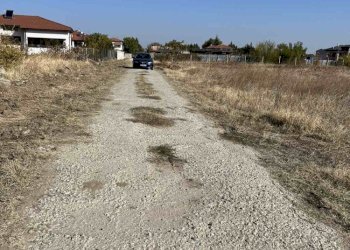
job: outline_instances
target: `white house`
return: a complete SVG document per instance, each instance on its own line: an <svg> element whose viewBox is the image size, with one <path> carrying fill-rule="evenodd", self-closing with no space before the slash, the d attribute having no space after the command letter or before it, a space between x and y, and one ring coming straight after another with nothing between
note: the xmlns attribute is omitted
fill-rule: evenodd
<svg viewBox="0 0 350 250"><path fill-rule="evenodd" d="M123 40L121 40L118 38L111 38L112 43L114 48L114 50L120 51L124 51L124 49Z"/></svg>
<svg viewBox="0 0 350 250"><path fill-rule="evenodd" d="M113 46L114 49L116 53L116 56L118 60L122 60L125 59L124 44L123 40L121 40L118 38L111 38L111 39Z"/></svg>
<svg viewBox="0 0 350 250"><path fill-rule="evenodd" d="M44 52L50 50L48 48L60 46L64 49L68 50L71 49L72 43L72 28L46 19L38 16L14 15L12 11L6 11L6 14L0 16L0 36L6 36L10 37L24 49L27 50L27 54L34 54Z"/></svg>

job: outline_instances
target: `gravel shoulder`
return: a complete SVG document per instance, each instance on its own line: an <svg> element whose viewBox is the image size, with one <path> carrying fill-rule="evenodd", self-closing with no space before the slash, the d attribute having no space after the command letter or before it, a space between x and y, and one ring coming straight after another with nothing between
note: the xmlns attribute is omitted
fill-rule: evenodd
<svg viewBox="0 0 350 250"><path fill-rule="evenodd" d="M28 249L103 249L157 248L209 249L337 249L342 248L341 239L334 230L308 217L293 206L293 198L271 179L266 169L259 165L256 153L250 148L222 140L214 124L196 111L188 102L177 94L158 71L131 70L116 84L110 96L111 100L104 103L102 111L94 119L90 129L92 135L91 142L65 146L53 166L57 174L45 195L32 207L27 210L29 235L27 245ZM142 106L146 107L161 108L168 113L164 115L174 120L175 124L171 127L153 127L140 123L131 122L131 109ZM172 146L178 158L184 163L179 167L152 161L152 155L147 149L166 144ZM145 79L152 85L162 100L154 100L139 97L135 89L135 83L140 74L144 74Z"/></svg>

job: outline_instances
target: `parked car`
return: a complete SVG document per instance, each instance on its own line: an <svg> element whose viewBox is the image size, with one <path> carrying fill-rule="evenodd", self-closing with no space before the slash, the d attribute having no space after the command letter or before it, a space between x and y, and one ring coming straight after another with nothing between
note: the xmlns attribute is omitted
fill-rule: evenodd
<svg viewBox="0 0 350 250"><path fill-rule="evenodd" d="M152 58L150 54L148 53L138 53L137 55L133 57L133 68L144 68L153 70L154 66L154 63Z"/></svg>

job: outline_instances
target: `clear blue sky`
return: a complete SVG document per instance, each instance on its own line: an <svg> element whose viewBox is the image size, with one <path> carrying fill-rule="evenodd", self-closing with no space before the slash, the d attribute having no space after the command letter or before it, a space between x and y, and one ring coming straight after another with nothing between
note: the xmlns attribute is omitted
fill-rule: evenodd
<svg viewBox="0 0 350 250"><path fill-rule="evenodd" d="M156 41L163 43L172 39L185 40L185 42L202 44L208 37L218 35L226 43L233 42L240 46L250 42L254 44L260 41L271 40L277 42L289 42L302 41L309 48L309 52L313 52L319 48L328 47L338 44L350 44L350 0L219 0L113 0L0 0L0 10L12 9L18 14L39 15L62 23L89 33L98 32L120 37L131 36L137 36L143 45Z"/></svg>

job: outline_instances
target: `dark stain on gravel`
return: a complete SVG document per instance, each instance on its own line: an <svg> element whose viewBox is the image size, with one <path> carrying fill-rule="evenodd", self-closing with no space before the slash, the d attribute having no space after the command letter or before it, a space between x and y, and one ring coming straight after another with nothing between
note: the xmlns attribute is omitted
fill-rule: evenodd
<svg viewBox="0 0 350 250"><path fill-rule="evenodd" d="M97 191L102 189L104 185L105 184L99 181L93 180L92 181L84 182L83 185L83 190L87 190L92 193L94 194Z"/></svg>
<svg viewBox="0 0 350 250"><path fill-rule="evenodd" d="M126 187L128 184L129 183L123 182L117 182L116 185L118 187Z"/></svg>
<svg viewBox="0 0 350 250"><path fill-rule="evenodd" d="M149 148L148 152L149 151L153 156L150 161L156 163L157 165L164 166L170 165L173 169L181 170L186 162L186 160L182 159L177 156L176 155L175 149L171 146L167 144L166 144L158 146L150 147Z"/></svg>
<svg viewBox="0 0 350 250"><path fill-rule="evenodd" d="M200 182L191 178L189 178L185 180L186 187L187 185L190 188L194 188L198 189L203 187L203 183Z"/></svg>

